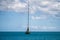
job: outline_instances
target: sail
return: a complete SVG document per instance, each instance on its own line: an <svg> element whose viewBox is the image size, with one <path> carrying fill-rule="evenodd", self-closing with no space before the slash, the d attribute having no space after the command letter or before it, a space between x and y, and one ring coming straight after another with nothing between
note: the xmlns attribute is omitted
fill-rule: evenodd
<svg viewBox="0 0 60 40"><path fill-rule="evenodd" d="M27 34L31 33L29 31L29 27L27 27L26 35Z"/></svg>

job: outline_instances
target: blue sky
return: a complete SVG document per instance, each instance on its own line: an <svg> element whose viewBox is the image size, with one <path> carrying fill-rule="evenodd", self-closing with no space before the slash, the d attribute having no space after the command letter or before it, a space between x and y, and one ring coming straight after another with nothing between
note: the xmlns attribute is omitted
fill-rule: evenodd
<svg viewBox="0 0 60 40"><path fill-rule="evenodd" d="M26 31L27 26L28 22L27 17L28 19L28 1L29 1L29 23L30 31L60 31L60 0L15 0L11 1L13 0L0 0L0 31Z"/></svg>

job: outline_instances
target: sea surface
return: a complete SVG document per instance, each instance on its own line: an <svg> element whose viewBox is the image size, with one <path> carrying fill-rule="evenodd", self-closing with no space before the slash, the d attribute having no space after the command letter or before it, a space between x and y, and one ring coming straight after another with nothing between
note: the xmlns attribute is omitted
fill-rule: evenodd
<svg viewBox="0 0 60 40"><path fill-rule="evenodd" d="M60 40L60 32L32 32L29 34L25 34L25 32L0 32L0 40Z"/></svg>

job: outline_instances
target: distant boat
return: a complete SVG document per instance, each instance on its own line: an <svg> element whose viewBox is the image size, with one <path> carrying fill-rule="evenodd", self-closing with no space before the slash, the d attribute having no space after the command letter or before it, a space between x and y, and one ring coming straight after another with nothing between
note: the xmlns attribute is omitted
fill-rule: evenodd
<svg viewBox="0 0 60 40"><path fill-rule="evenodd" d="M27 27L26 34L30 34L29 27Z"/></svg>
<svg viewBox="0 0 60 40"><path fill-rule="evenodd" d="M29 0L28 1L28 23L27 27L26 34L30 34L29 27Z"/></svg>

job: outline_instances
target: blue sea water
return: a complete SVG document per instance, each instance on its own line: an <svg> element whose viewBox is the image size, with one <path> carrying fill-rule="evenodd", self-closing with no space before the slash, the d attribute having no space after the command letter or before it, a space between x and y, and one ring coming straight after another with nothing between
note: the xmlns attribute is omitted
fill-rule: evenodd
<svg viewBox="0 0 60 40"><path fill-rule="evenodd" d="M29 34L25 34L25 32L0 32L0 40L60 40L60 32L32 32Z"/></svg>

